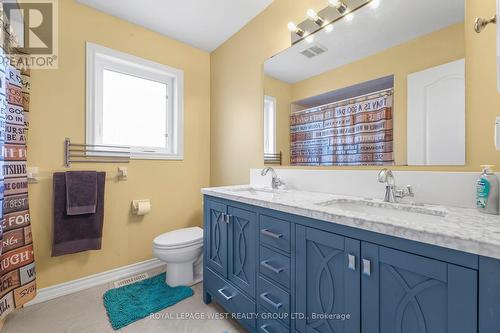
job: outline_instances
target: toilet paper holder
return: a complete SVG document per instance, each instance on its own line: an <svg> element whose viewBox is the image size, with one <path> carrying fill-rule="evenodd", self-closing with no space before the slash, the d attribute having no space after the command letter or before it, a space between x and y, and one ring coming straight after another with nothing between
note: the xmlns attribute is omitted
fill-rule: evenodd
<svg viewBox="0 0 500 333"><path fill-rule="evenodd" d="M142 199L140 200L133 200L131 205L133 214L136 215L141 216L145 215L149 213L151 209L151 204L149 199Z"/></svg>

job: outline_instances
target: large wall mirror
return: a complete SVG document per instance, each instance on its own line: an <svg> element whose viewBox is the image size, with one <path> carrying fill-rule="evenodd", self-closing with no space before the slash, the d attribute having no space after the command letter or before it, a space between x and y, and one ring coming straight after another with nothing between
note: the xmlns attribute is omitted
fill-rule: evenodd
<svg viewBox="0 0 500 333"><path fill-rule="evenodd" d="M297 166L428 165L465 165L465 30L464 26L465 0L374 0L308 37L299 41L289 48L267 60L264 65L264 150L266 162ZM350 2L360 0L344 0L349 9Z"/></svg>

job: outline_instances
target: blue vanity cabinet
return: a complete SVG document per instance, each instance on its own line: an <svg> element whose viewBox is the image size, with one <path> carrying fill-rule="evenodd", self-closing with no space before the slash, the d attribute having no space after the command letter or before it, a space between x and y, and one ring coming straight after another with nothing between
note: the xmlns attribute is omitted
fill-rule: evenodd
<svg viewBox="0 0 500 333"><path fill-rule="evenodd" d="M256 263L257 247L256 242L257 238L256 234L257 230L257 213L234 207L228 206L229 223L228 248L228 280L252 297L255 295L256 281Z"/></svg>
<svg viewBox="0 0 500 333"><path fill-rule="evenodd" d="M305 333L313 332L332 333L360 333L360 272L359 268L360 248L360 242L349 238L315 229L297 225L296 232L296 286L296 312L305 316L296 320L296 330ZM348 315L347 320L342 320L339 316Z"/></svg>
<svg viewBox="0 0 500 333"><path fill-rule="evenodd" d="M206 200L206 213L205 232L207 235L207 241L206 260L208 267L225 278L246 293L251 297L255 297L256 279L256 266L257 238L256 234L257 230L257 214L254 212L224 204L218 201Z"/></svg>
<svg viewBox="0 0 500 333"><path fill-rule="evenodd" d="M459 266L388 248L369 243L362 243L362 259L361 263L362 279L361 283L362 307L362 333L476 333L478 328L478 276L477 271Z"/></svg>
<svg viewBox="0 0 500 333"><path fill-rule="evenodd" d="M255 327L257 318L250 317L256 313L255 293L256 289L257 221L257 214L251 210L224 203L223 201L206 199L205 204L204 235L205 239L204 262L204 302L209 303L213 297L228 311L233 313L244 314L240 321L242 325L252 331Z"/></svg>
<svg viewBox="0 0 500 333"><path fill-rule="evenodd" d="M377 233L214 197L205 196L204 219L204 302L209 303L213 298L228 312L242 316L239 321L249 332L276 333L284 332L305 333L485 333L500 332L500 261L472 254Z"/></svg>
<svg viewBox="0 0 500 333"><path fill-rule="evenodd" d="M205 205L205 226L204 230L205 238L205 250L204 257L207 265L214 271L225 277L227 276L228 268L227 254L228 248L228 234L227 229L228 225L226 216L227 212L227 206L224 204L216 201L206 200Z"/></svg>

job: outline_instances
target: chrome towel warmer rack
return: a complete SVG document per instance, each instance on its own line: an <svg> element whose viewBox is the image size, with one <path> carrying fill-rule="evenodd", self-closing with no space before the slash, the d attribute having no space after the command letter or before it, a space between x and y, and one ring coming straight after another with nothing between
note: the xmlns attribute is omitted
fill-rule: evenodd
<svg viewBox="0 0 500 333"><path fill-rule="evenodd" d="M64 145L64 163L65 167L70 167L72 163L130 163L130 147L124 146L118 146L102 145L90 144L72 143L69 138L65 138Z"/></svg>
<svg viewBox="0 0 500 333"><path fill-rule="evenodd" d="M282 165L282 153L280 152L278 153L265 153L264 156L264 164L267 165Z"/></svg>

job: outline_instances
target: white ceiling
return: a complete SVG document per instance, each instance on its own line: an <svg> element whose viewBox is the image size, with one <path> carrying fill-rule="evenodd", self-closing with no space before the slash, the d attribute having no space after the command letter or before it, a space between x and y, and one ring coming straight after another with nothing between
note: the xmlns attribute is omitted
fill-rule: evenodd
<svg viewBox="0 0 500 333"><path fill-rule="evenodd" d="M210 52L214 50L238 31L274 1L272 0L179 0L76 0L80 3L144 27L193 46Z"/></svg>
<svg viewBox="0 0 500 333"><path fill-rule="evenodd" d="M295 83L377 53L413 39L464 21L465 7L464 0L381 0L378 8L373 8L369 5L362 8L354 13L354 17L352 21L341 20L333 24L333 32L320 31L315 35L315 42L311 44L303 41L289 48L267 61L264 66L266 74L280 80L290 83ZM310 59L299 53L310 47L315 43L319 43L327 48L327 52Z"/></svg>

